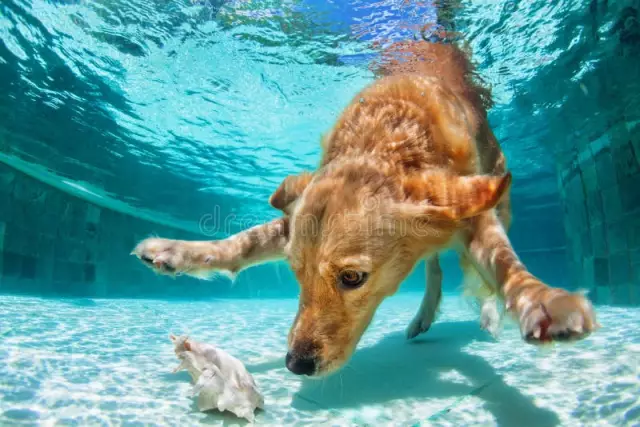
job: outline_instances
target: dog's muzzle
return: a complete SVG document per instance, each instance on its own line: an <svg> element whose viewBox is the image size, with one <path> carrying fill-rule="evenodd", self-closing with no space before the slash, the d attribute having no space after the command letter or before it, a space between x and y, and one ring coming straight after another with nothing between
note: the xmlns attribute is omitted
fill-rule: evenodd
<svg viewBox="0 0 640 427"><path fill-rule="evenodd" d="M291 352L287 352L285 360L285 363L288 370L297 375L303 375L312 376L316 372L317 366L317 358L314 356L302 355L302 357L297 356L293 356Z"/></svg>

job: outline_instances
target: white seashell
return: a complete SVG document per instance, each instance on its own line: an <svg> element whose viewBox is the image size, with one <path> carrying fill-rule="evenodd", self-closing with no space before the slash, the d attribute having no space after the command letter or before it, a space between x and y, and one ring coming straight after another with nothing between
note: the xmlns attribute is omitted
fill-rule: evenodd
<svg viewBox="0 0 640 427"><path fill-rule="evenodd" d="M181 360L180 365L173 370L174 373L186 369L194 382L193 397L197 396L197 404L200 411L214 410L231 412L238 416L252 422L256 419L254 413L256 408L264 409L264 399L251 375L246 369L243 363L224 351L209 344L197 342L185 336L176 336L171 333L170 338L174 344L176 356Z"/></svg>

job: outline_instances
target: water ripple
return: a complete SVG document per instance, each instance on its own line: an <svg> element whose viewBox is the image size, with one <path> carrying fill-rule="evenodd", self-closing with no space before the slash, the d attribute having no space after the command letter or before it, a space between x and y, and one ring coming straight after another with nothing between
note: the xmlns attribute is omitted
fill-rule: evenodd
<svg viewBox="0 0 640 427"><path fill-rule="evenodd" d="M490 115L519 184L514 190L518 196L535 198L555 192L555 167L549 160L555 138L547 124L557 109L578 112L581 106L564 106L564 92L593 66L609 57L602 52L613 42L614 15L609 11L593 13L581 2L486 0L462 3L449 1L409 2L395 0L335 2L304 1L132 0L64 1L56 0L4 0L0 6L0 112L5 118L0 125L4 156L35 163L55 179L87 183L108 200L128 204L131 212L142 211L179 223L196 224L202 213L219 200L224 212L269 213L265 200L283 176L316 166L320 139L355 92L374 79L368 64L380 49L391 42L430 35L439 9L440 24L452 26L470 42L481 73L492 86L497 105ZM637 100L626 98L620 108L637 104ZM573 129L553 129L560 136ZM227 188L233 188L234 197L227 197Z"/></svg>

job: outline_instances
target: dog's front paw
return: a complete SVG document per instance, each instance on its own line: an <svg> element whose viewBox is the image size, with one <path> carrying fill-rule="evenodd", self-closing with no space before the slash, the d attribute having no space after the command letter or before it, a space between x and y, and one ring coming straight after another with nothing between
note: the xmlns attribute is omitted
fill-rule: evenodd
<svg viewBox="0 0 640 427"><path fill-rule="evenodd" d="M553 297L543 291L537 295L534 301L530 301L520 317L520 325L522 334L525 341L534 344L557 342L575 341L584 338L600 326L597 322L594 310L590 302L580 293L570 293L562 290L549 288L546 292L553 292Z"/></svg>
<svg viewBox="0 0 640 427"><path fill-rule="evenodd" d="M159 238L149 238L140 242L131 253L137 256L142 262L160 274L171 275L179 274L186 271L191 267L193 255L189 250L189 242Z"/></svg>
<svg viewBox="0 0 640 427"><path fill-rule="evenodd" d="M239 249L227 241L187 241L156 238L149 238L140 242L132 252L144 263L158 273L171 276L186 274L194 277L208 279L215 273L224 273L233 277L237 269L237 264L234 260L234 255Z"/></svg>

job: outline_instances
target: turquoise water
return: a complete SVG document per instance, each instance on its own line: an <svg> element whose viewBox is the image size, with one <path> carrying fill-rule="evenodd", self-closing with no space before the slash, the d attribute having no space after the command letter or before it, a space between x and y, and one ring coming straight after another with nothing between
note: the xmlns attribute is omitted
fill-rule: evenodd
<svg viewBox="0 0 640 427"><path fill-rule="evenodd" d="M1 0L0 9L0 347L0 425L148 425L245 424L228 415L199 413L189 395L189 376L170 372L178 363L167 335L175 332L218 345L245 362L265 395L266 407L255 422L264 425L486 425L513 426L638 425L640 421L640 337L638 333L640 290L640 194L637 190L640 119L640 6L637 1L411 1L98 0ZM478 312L461 297L456 257L443 256L445 296L441 316L427 334L407 342L404 331L418 308L425 281L424 265L415 269L396 296L384 302L346 369L322 381L302 380L285 369L286 335L297 310L298 283L285 263L261 265L242 272L233 283L223 276L207 282L185 277L171 279L154 275L129 254L136 242L151 235L173 238L221 238L279 215L266 201L284 176L317 166L320 139L355 93L374 80L372 65L386 45L443 28L457 32L469 43L480 73L492 88L495 105L488 115L514 175L512 244L531 271L546 282L571 289L586 287L594 298L602 330L577 344L544 350L523 344L516 326L507 324L497 341L479 328ZM610 141L612 154L590 166L599 186L613 178L617 189L590 197L588 167L581 168L581 185L567 184L568 165L588 159ZM604 253L594 236L607 230ZM629 141L630 152L615 147L618 140ZM591 263L578 263L587 245ZM580 229L584 215L592 222Z"/></svg>

